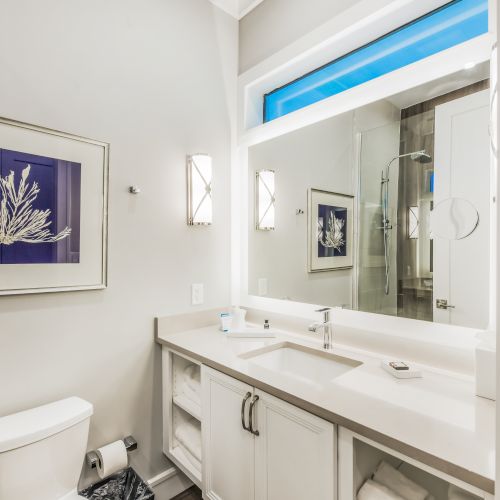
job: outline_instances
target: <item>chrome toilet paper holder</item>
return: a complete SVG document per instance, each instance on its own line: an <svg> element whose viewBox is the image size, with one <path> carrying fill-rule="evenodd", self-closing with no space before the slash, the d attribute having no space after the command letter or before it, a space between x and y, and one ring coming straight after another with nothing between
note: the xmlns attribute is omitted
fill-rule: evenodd
<svg viewBox="0 0 500 500"><path fill-rule="evenodd" d="M94 450L87 452L86 459L87 465L91 468L96 468L99 460L96 450ZM133 436L127 436L122 440L128 453L129 452L136 450L138 446L137 442Z"/></svg>

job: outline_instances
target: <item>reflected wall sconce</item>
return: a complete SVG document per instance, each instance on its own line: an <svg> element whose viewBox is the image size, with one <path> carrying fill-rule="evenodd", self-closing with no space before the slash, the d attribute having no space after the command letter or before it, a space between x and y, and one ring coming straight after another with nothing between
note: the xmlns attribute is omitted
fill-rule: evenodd
<svg viewBox="0 0 500 500"><path fill-rule="evenodd" d="M408 206L407 221L407 233L409 239L419 239L419 206Z"/></svg>
<svg viewBox="0 0 500 500"><path fill-rule="evenodd" d="M187 180L188 202L188 216L187 221L188 225L212 225L212 190L211 186L212 182L212 158L206 154L195 154L187 157Z"/></svg>
<svg viewBox="0 0 500 500"><path fill-rule="evenodd" d="M255 202L256 220L256 230L275 230L275 172L272 170L261 170L256 172L256 188L255 192L256 196Z"/></svg>

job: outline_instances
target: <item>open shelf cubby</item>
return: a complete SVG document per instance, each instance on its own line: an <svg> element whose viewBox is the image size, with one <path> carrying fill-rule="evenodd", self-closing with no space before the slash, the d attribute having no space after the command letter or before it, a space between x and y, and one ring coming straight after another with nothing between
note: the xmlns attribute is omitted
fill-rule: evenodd
<svg viewBox="0 0 500 500"><path fill-rule="evenodd" d="M174 404L188 413L196 419L201 421L201 385L200 380L201 374L201 370L199 365L187 359L172 353L172 399Z"/></svg>
<svg viewBox="0 0 500 500"><path fill-rule="evenodd" d="M163 374L164 442L163 449L166 456L186 474L193 483L200 487L202 482L202 460L201 451L202 447L201 426L201 364L167 348L163 348L162 352L163 360Z"/></svg>
<svg viewBox="0 0 500 500"><path fill-rule="evenodd" d="M431 496L426 497L438 500L448 500L448 489L451 483L446 478L440 477L417 466L410 463L403 458L394 455L377 447L373 446L362 440L354 438L353 443L354 474L353 478L355 498L366 480L371 479L379 464L383 461L387 463L404 474L407 478L421 486L427 490ZM478 499L483 498L467 492L465 498Z"/></svg>
<svg viewBox="0 0 500 500"><path fill-rule="evenodd" d="M175 456L197 481L201 482L201 467L202 463L201 458L201 423L181 408L174 407L172 414L172 434L171 453Z"/></svg>

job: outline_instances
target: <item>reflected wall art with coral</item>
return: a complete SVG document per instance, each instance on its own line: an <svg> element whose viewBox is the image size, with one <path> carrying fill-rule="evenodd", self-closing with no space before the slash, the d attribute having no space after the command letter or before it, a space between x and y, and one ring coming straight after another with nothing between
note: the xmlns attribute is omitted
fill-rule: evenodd
<svg viewBox="0 0 500 500"><path fill-rule="evenodd" d="M348 228L347 213L347 208L320 204L318 206L318 217L317 221L318 231L318 257L321 258L339 256L346 256L347 252L346 232Z"/></svg>
<svg viewBox="0 0 500 500"><path fill-rule="evenodd" d="M80 263L80 216L81 194L81 164L60 159L4 149L0 149L0 264Z"/></svg>
<svg viewBox="0 0 500 500"><path fill-rule="evenodd" d="M353 264L352 244L353 234L353 220L354 200L353 196L316 189L309 189L308 194L309 201L308 206L309 213L308 218L308 272L315 272L350 268Z"/></svg>

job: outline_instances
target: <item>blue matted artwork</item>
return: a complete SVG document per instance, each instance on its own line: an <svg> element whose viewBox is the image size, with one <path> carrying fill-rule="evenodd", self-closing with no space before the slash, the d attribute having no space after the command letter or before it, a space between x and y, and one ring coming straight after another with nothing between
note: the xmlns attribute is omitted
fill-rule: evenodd
<svg viewBox="0 0 500 500"><path fill-rule="evenodd" d="M352 249L354 218L354 196L319 189L309 188L308 196L308 272L335 271L333 270L353 268L353 254Z"/></svg>
<svg viewBox="0 0 500 500"><path fill-rule="evenodd" d="M81 164L70 161L0 148L0 264L27 264L80 263L80 218L81 196Z"/></svg>

